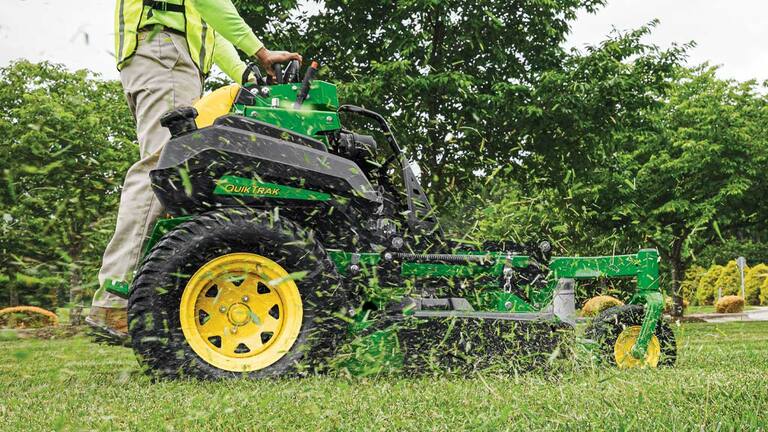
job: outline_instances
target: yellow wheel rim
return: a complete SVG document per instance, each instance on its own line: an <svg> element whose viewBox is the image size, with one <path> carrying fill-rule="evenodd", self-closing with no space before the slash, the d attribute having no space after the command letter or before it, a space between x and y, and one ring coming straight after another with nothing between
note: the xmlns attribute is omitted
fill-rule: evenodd
<svg viewBox="0 0 768 432"><path fill-rule="evenodd" d="M632 348L636 342L641 330L641 326L632 326L625 329L620 333L614 346L614 358L617 365L621 368L657 367L660 356L660 344L656 335L652 335L648 345L647 353L644 359L637 359L631 355Z"/></svg>
<svg viewBox="0 0 768 432"><path fill-rule="evenodd" d="M234 253L215 258L204 265L191 277L184 290L180 304L180 321L183 333L190 347L206 362L220 369L239 372L248 372L265 368L276 362L288 352L297 339L302 325L303 313L302 303L298 288L285 269L270 259L252 253Z"/></svg>

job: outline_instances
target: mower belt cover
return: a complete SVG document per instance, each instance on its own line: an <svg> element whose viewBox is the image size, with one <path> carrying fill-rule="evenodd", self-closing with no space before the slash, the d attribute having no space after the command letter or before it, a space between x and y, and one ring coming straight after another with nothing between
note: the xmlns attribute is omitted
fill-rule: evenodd
<svg viewBox="0 0 768 432"><path fill-rule="evenodd" d="M457 373L466 374L478 371L513 374L546 368L550 358L557 355L564 335L572 333L573 327L555 320L544 320L520 321L482 317L480 313L477 318L465 316L423 317L408 316L400 317L385 317L357 335L349 346L350 350L340 355L341 367L356 375L368 375L394 372L412 375L432 375Z"/></svg>

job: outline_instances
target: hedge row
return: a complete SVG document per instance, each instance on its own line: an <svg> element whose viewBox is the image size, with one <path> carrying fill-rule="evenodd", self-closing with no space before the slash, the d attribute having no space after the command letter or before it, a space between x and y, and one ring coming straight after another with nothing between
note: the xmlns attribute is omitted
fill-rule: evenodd
<svg viewBox="0 0 768 432"><path fill-rule="evenodd" d="M683 297L692 304L705 305L713 305L717 297L720 288L722 296L732 295L741 296L741 287L739 271L736 261L730 261L725 266L715 265L707 269L699 266L692 266L686 273L685 278L681 285ZM768 305L768 264L759 264L745 269L745 303L749 305Z"/></svg>

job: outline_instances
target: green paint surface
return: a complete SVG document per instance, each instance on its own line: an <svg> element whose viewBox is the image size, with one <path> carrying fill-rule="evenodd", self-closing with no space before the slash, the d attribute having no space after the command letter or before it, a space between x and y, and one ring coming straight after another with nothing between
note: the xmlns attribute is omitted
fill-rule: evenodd
<svg viewBox="0 0 768 432"><path fill-rule="evenodd" d="M142 256L146 256L153 247L164 235L182 223L191 220L193 216L182 216L184 217L166 218L162 218L157 221L153 229L149 239L145 244Z"/></svg>
<svg viewBox="0 0 768 432"><path fill-rule="evenodd" d="M339 104L336 86L327 82L315 80L311 85L308 97L299 109L293 108L300 87L300 83L283 84L269 86L269 93L268 97L256 96L253 105L234 104L232 109L233 113L264 122L323 141L327 145L327 138L322 132L340 130L341 126L337 111Z"/></svg>
<svg viewBox="0 0 768 432"><path fill-rule="evenodd" d="M301 200L322 201L326 201L330 200L331 196L325 193L265 182L234 176L222 176L217 182L214 194L218 195L239 196L260 197Z"/></svg>
<svg viewBox="0 0 768 432"><path fill-rule="evenodd" d="M128 298L130 294L130 290L131 286L128 282L109 279L106 279L104 285L104 287L107 292L111 293L123 298Z"/></svg>

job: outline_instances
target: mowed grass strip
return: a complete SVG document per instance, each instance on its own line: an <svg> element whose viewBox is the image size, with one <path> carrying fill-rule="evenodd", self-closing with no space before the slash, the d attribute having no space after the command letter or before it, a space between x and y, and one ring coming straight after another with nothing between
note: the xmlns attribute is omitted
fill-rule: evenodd
<svg viewBox="0 0 768 432"><path fill-rule="evenodd" d="M727 323L723 324L687 324L677 329L680 345L679 366L671 369L623 371L582 363L554 373L502 378L484 375L417 378L389 377L358 379L326 377L227 382L153 382L141 373L130 349L98 346L83 338L50 341L16 340L0 342L0 431L85 430L349 430L353 431L432 430L766 430L768 419L768 323Z"/></svg>

